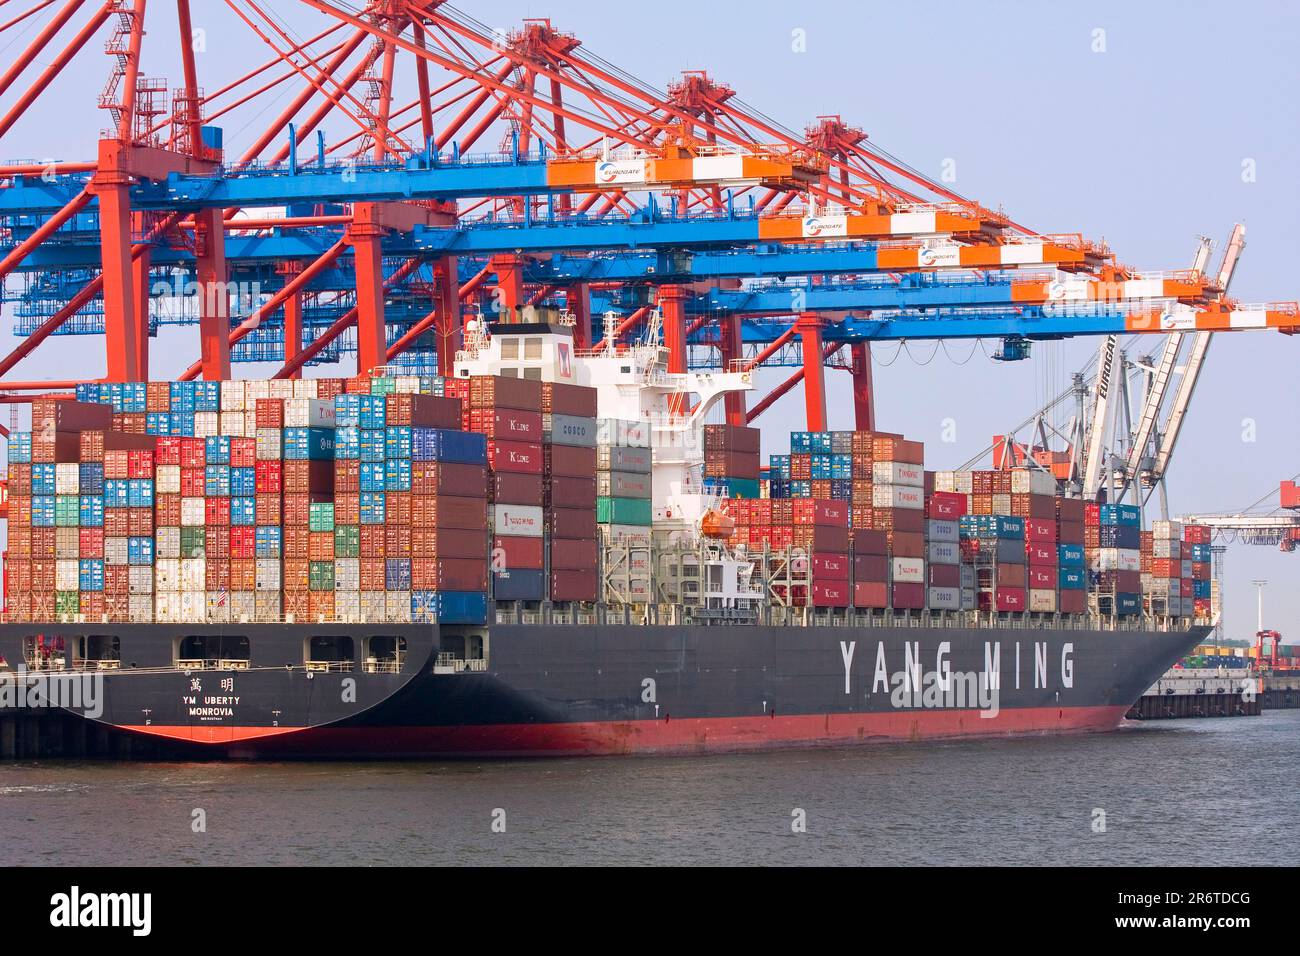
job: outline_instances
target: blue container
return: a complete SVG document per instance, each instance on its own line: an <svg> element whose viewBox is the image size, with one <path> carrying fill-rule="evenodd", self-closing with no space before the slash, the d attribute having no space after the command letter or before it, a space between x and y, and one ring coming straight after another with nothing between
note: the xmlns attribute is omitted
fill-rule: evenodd
<svg viewBox="0 0 1300 956"><path fill-rule="evenodd" d="M74 393L78 402L89 403L99 403L100 384L96 383L83 383L76 386Z"/></svg>
<svg viewBox="0 0 1300 956"><path fill-rule="evenodd" d="M102 495L104 486L104 473L102 463L92 462L84 462L79 465L79 489L82 494L97 495Z"/></svg>
<svg viewBox="0 0 1300 956"><path fill-rule="evenodd" d="M147 388L145 382L134 382L132 383L124 383L122 387L121 412L137 414L147 412Z"/></svg>
<svg viewBox="0 0 1300 956"><path fill-rule="evenodd" d="M102 559L79 559L79 590L84 591L102 591L104 587L104 564Z"/></svg>
<svg viewBox="0 0 1300 956"><path fill-rule="evenodd" d="M1212 560L1211 546L1204 544L1193 544L1191 547L1191 559L1195 562L1208 562Z"/></svg>
<svg viewBox="0 0 1300 956"><path fill-rule="evenodd" d="M138 536L128 538L128 564L136 566L150 566L154 564L154 540L150 537Z"/></svg>
<svg viewBox="0 0 1300 956"><path fill-rule="evenodd" d="M407 459L411 458L412 436L411 426L390 426L385 429L385 459Z"/></svg>
<svg viewBox="0 0 1300 956"><path fill-rule="evenodd" d="M831 498L839 500L850 500L852 496L852 480L848 478L835 478L831 480Z"/></svg>
<svg viewBox="0 0 1300 956"><path fill-rule="evenodd" d="M487 436L478 433L416 427L412 429L412 459L419 461L440 461L471 464L487 464Z"/></svg>
<svg viewBox="0 0 1300 956"><path fill-rule="evenodd" d="M31 495L54 495L56 491L56 466L52 463L34 463L31 467Z"/></svg>
<svg viewBox="0 0 1300 956"><path fill-rule="evenodd" d="M56 522L55 507L55 497L51 495L34 495L31 500L32 516L32 527L54 527Z"/></svg>
<svg viewBox="0 0 1300 956"><path fill-rule="evenodd" d="M31 463L31 432L12 432L7 443L8 463Z"/></svg>
<svg viewBox="0 0 1300 956"><path fill-rule="evenodd" d="M362 461L381 462L385 459L385 445L386 435L384 429L369 429L361 428L360 433L360 451L359 456Z"/></svg>
<svg viewBox="0 0 1300 956"><path fill-rule="evenodd" d="M282 554L282 529L278 526L258 526L255 531L255 554L257 558L280 558Z"/></svg>
<svg viewBox="0 0 1300 956"><path fill-rule="evenodd" d="M1024 541L1024 522L1022 518L1002 515L962 515L959 520L960 537L971 538Z"/></svg>
<svg viewBox="0 0 1300 956"><path fill-rule="evenodd" d="M255 495L255 467L231 467L230 472L230 495L235 496L250 496Z"/></svg>
<svg viewBox="0 0 1300 956"><path fill-rule="evenodd" d="M360 463L359 488L360 492L381 492L386 490L386 462L374 462L364 461Z"/></svg>
<svg viewBox="0 0 1300 956"><path fill-rule="evenodd" d="M1193 598L1207 599L1211 598L1212 582L1207 580L1194 580L1192 583Z"/></svg>
<svg viewBox="0 0 1300 956"><path fill-rule="evenodd" d="M129 487L130 483L128 479L106 479L104 483L104 495L105 507L114 508L130 507Z"/></svg>
<svg viewBox="0 0 1300 956"><path fill-rule="evenodd" d="M770 455L769 476L772 480L780 480L787 481L791 479L790 464L790 455Z"/></svg>
<svg viewBox="0 0 1300 956"><path fill-rule="evenodd" d="M793 480L789 483L790 491L790 497L795 498L806 498L811 497L811 480L799 479L801 480Z"/></svg>
<svg viewBox="0 0 1300 956"><path fill-rule="evenodd" d="M211 464L230 465L230 437L222 435L208 436L205 440L205 451L207 463Z"/></svg>
<svg viewBox="0 0 1300 956"><path fill-rule="evenodd" d="M191 383L195 386L193 400L194 411L207 412L215 412L220 411L220 382L203 380Z"/></svg>
<svg viewBox="0 0 1300 956"><path fill-rule="evenodd" d="M285 427L283 431L282 441L283 457L287 460L335 460L335 433L333 429L301 427Z"/></svg>
<svg viewBox="0 0 1300 956"><path fill-rule="evenodd" d="M383 492L360 492L360 524L365 525L381 525L385 523L385 496Z"/></svg>
<svg viewBox="0 0 1300 956"><path fill-rule="evenodd" d="M104 498L99 495L81 495L79 507L79 523L81 527L103 527L104 521Z"/></svg>
<svg viewBox="0 0 1300 956"><path fill-rule="evenodd" d="M255 497L248 496L244 497L231 497L231 526L252 526L256 524L256 518Z"/></svg>
<svg viewBox="0 0 1300 956"><path fill-rule="evenodd" d="M1141 594L1125 592L1117 592L1114 597L1114 614L1122 616L1126 616L1141 613Z"/></svg>
<svg viewBox="0 0 1300 956"><path fill-rule="evenodd" d="M386 427L386 396L380 395L360 395L358 423L362 429L382 429Z"/></svg>
<svg viewBox="0 0 1300 956"><path fill-rule="evenodd" d="M1141 518L1141 512L1137 506L1122 504L1102 504L1099 510L1099 524L1104 525L1114 525L1140 528Z"/></svg>
<svg viewBox="0 0 1300 956"><path fill-rule="evenodd" d="M832 456L828 454L812 454L810 457L810 478L813 480L829 480L832 476L832 471L831 466Z"/></svg>
<svg viewBox="0 0 1300 956"><path fill-rule="evenodd" d="M155 436L168 437L171 433L171 421L170 414L166 412L147 412L146 417L146 433Z"/></svg>
<svg viewBox="0 0 1300 956"><path fill-rule="evenodd" d="M336 425L337 429L348 427L354 428L360 426L360 414L361 400L363 396L355 394L340 394L334 398Z"/></svg>
<svg viewBox="0 0 1300 956"><path fill-rule="evenodd" d="M412 620L417 623L440 623L482 625L487 623L487 595L482 592L434 591L414 591L412 595Z"/></svg>
<svg viewBox="0 0 1300 956"><path fill-rule="evenodd" d="M411 490L412 476L411 460L407 459L389 459L384 464L384 491L407 492Z"/></svg>
<svg viewBox="0 0 1300 956"><path fill-rule="evenodd" d="M232 495L231 470L229 465L222 464L210 465L205 465L205 497L223 497Z"/></svg>
<svg viewBox="0 0 1300 956"><path fill-rule="evenodd" d="M360 430L356 425L338 427L335 431L335 459L360 460Z"/></svg>
<svg viewBox="0 0 1300 956"><path fill-rule="evenodd" d="M410 590L411 578L411 566L410 559L403 558L399 559L385 559L385 585L387 591L401 591Z"/></svg>
<svg viewBox="0 0 1300 956"><path fill-rule="evenodd" d="M1086 578L1084 569L1080 567L1060 567L1058 571L1058 585L1060 590L1083 590L1086 586Z"/></svg>
<svg viewBox="0 0 1300 956"><path fill-rule="evenodd" d="M1059 566L1082 567L1084 563L1084 550L1082 545L1074 544L1057 544L1058 562Z"/></svg>
<svg viewBox="0 0 1300 956"><path fill-rule="evenodd" d="M154 490L154 481L150 479L128 479L128 507L153 507L155 503Z"/></svg>
<svg viewBox="0 0 1300 956"><path fill-rule="evenodd" d="M1103 548L1114 548L1136 550L1140 549L1140 530L1137 526L1121 525L1102 525L1099 529L1099 546Z"/></svg>
<svg viewBox="0 0 1300 956"><path fill-rule="evenodd" d="M175 436L194 437L194 415L193 411L187 411L179 412L173 411L171 414L171 434Z"/></svg>
<svg viewBox="0 0 1300 956"><path fill-rule="evenodd" d="M544 600L546 595L546 580L544 570L513 569L493 574L493 595L496 600Z"/></svg>

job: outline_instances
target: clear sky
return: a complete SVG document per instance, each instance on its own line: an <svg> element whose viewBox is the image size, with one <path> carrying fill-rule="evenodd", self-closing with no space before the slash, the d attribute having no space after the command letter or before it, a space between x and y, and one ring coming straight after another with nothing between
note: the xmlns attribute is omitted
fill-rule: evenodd
<svg viewBox="0 0 1300 956"><path fill-rule="evenodd" d="M1243 302L1300 299L1300 176L1300 58L1300 6L1287 2L975 2L686 3L681 0L611 7L573 0L462 2L457 6L492 27L513 28L524 18L550 17L557 28L575 33L589 50L660 87L684 70L706 69L747 103L796 130L819 114L838 114L869 132L872 141L933 177L954 160L957 190L1044 232L1076 232L1109 242L1122 261L1147 270L1186 268L1202 233L1223 244L1235 220L1247 223L1247 245L1232 291ZM1300 342L1270 332L1216 336L1168 482L1173 513L1234 510L1249 505L1300 470ZM1001 366L964 343L876 348L879 425L926 441L928 467L956 467L1059 391L1098 344L1094 339L1035 346L1031 361ZM89 157L103 118L92 106L106 75L106 59L95 47L62 73L46 101L0 143L5 158ZM1295 639L1300 633L1300 555L1236 545L1226 555L1228 635L1242 637L1255 631L1254 579L1267 579L1266 622ZM200 83L209 90L266 55L220 3L195 3L195 25L208 30L207 48L199 57ZM90 340L63 338L42 348L10 374L18 378L102 374L102 353ZM194 329L169 330L152 351L155 377L174 373L198 356ZM797 389L765 415L765 453L785 451L784 433L801 426L802 396ZM852 427L847 376L831 373L831 427ZM168 45L170 5L151 10L148 44ZM180 71L170 59L146 69L176 81ZM273 6L304 25L319 21L284 4ZM941 443L941 422L955 419L957 442ZM0 60L12 56L19 38L0 37ZM5 353L15 344L8 321L0 337ZM227 139L246 141L248 130L227 129Z"/></svg>

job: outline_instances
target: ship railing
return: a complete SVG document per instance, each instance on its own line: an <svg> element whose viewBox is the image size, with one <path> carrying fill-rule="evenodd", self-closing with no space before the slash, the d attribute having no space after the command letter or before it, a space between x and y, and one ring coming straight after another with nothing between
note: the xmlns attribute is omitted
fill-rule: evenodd
<svg viewBox="0 0 1300 956"><path fill-rule="evenodd" d="M400 673L403 663L401 659L390 659L380 660L373 658L368 658L363 665L363 671L367 673L387 673L391 674Z"/></svg>
<svg viewBox="0 0 1300 956"><path fill-rule="evenodd" d="M307 661L304 668L309 672L325 673L336 672L351 672L353 668L353 662L349 661Z"/></svg>

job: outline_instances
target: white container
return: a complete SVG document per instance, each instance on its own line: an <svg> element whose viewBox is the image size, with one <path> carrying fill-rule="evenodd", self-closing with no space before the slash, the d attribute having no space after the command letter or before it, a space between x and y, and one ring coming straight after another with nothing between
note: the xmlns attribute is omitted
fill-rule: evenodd
<svg viewBox="0 0 1300 956"><path fill-rule="evenodd" d="M1102 571L1140 571L1140 551L1129 549L1104 548L1097 551L1097 559L1098 569Z"/></svg>
<svg viewBox="0 0 1300 956"><path fill-rule="evenodd" d="M267 592L279 592L281 588L281 563L279 558L257 558L255 572L255 586L260 598L261 594Z"/></svg>
<svg viewBox="0 0 1300 956"><path fill-rule="evenodd" d="M343 623L362 623L360 613L360 592L354 590L348 591L335 591L335 606L334 617L336 622Z"/></svg>
<svg viewBox="0 0 1300 956"><path fill-rule="evenodd" d="M1011 494L994 494L992 497L992 513L996 515L1011 515Z"/></svg>
<svg viewBox="0 0 1300 956"><path fill-rule="evenodd" d="M1180 521L1168 520L1154 520L1151 525L1153 540L1161 540L1181 542L1183 534L1183 525Z"/></svg>
<svg viewBox="0 0 1300 956"><path fill-rule="evenodd" d="M187 623L202 623L206 620L207 603L205 591L183 590L180 594L180 620Z"/></svg>
<svg viewBox="0 0 1300 956"><path fill-rule="evenodd" d="M155 620L160 623L180 623L182 619L181 614L181 593L177 591L160 591L155 596Z"/></svg>
<svg viewBox="0 0 1300 956"><path fill-rule="evenodd" d="M872 464L872 481L878 484L900 485L920 488L924 486L924 470L922 466L907 463L878 461Z"/></svg>
<svg viewBox="0 0 1300 956"><path fill-rule="evenodd" d="M597 446L616 447L651 447L651 429L649 423L609 418L598 419L596 442Z"/></svg>
<svg viewBox="0 0 1300 956"><path fill-rule="evenodd" d="M386 621L387 611L387 604L386 591L362 591L360 595L360 623L382 623Z"/></svg>
<svg viewBox="0 0 1300 956"><path fill-rule="evenodd" d="M961 609L964 611L976 610L978 603L977 592L973 584L969 587L963 586L961 590Z"/></svg>
<svg viewBox="0 0 1300 956"><path fill-rule="evenodd" d="M929 587L927 591L927 607L936 610L951 610L955 611L961 609L961 589L949 587Z"/></svg>
<svg viewBox="0 0 1300 956"><path fill-rule="evenodd" d="M152 593L147 594L131 594L128 599L128 618L131 623L151 623L154 619L154 602Z"/></svg>
<svg viewBox="0 0 1300 956"><path fill-rule="evenodd" d="M334 565L335 592L360 592L359 558L335 558Z"/></svg>
<svg viewBox="0 0 1300 956"><path fill-rule="evenodd" d="M924 583L925 577L925 565L923 560L918 558L893 558L891 562L892 583Z"/></svg>
<svg viewBox="0 0 1300 956"><path fill-rule="evenodd" d="M930 563L946 565L956 565L961 563L960 545L956 543L943 541L932 541L927 544L926 552L926 558Z"/></svg>
<svg viewBox="0 0 1300 956"><path fill-rule="evenodd" d="M419 376L396 376L394 380L394 388L396 393L401 394L420 394L420 381Z"/></svg>
<svg viewBox="0 0 1300 956"><path fill-rule="evenodd" d="M256 616L256 593L251 591L232 591L230 595L231 607L231 623L246 623L254 621Z"/></svg>
<svg viewBox="0 0 1300 956"><path fill-rule="evenodd" d="M169 558L158 558L155 562L155 592L177 592L181 590L181 563L179 559Z"/></svg>
<svg viewBox="0 0 1300 956"><path fill-rule="evenodd" d="M127 565L129 561L129 539L125 537L104 538L104 560L106 565Z"/></svg>
<svg viewBox="0 0 1300 956"><path fill-rule="evenodd" d="M973 471L944 471L935 473L935 491L966 494L973 494Z"/></svg>
<svg viewBox="0 0 1300 956"><path fill-rule="evenodd" d="M960 543L960 530L958 521L932 519L927 522L926 531L926 539L933 542Z"/></svg>
<svg viewBox="0 0 1300 956"><path fill-rule="evenodd" d="M924 505L923 488L911 486L872 484L872 506L878 508L896 508L912 510L922 510Z"/></svg>
<svg viewBox="0 0 1300 956"><path fill-rule="evenodd" d="M79 495L79 465L75 463L58 463L55 467L55 494L60 495Z"/></svg>
<svg viewBox="0 0 1300 956"><path fill-rule="evenodd" d="M257 418L255 409L251 407L244 412L244 421L243 436L255 438L257 430Z"/></svg>
<svg viewBox="0 0 1300 956"><path fill-rule="evenodd" d="M209 437L221 434L219 427L219 413L215 411L194 412L194 437Z"/></svg>
<svg viewBox="0 0 1300 956"><path fill-rule="evenodd" d="M1028 592L1028 610L1032 612L1053 613L1057 610L1057 593L1055 589L1044 589L1030 588Z"/></svg>
<svg viewBox="0 0 1300 956"><path fill-rule="evenodd" d="M1180 577L1186 579L1193 579L1193 562L1189 560L1180 561Z"/></svg>
<svg viewBox="0 0 1300 956"><path fill-rule="evenodd" d="M128 590L130 595L151 595L154 590L154 583L155 569L150 566L131 566L128 570Z"/></svg>
<svg viewBox="0 0 1300 956"><path fill-rule="evenodd" d="M1152 541L1153 549L1153 557L1165 559L1180 559L1181 551L1181 542L1172 540L1156 538Z"/></svg>
<svg viewBox="0 0 1300 956"><path fill-rule="evenodd" d="M55 591L78 591L80 583L79 564L78 559L56 559L55 566Z"/></svg>
<svg viewBox="0 0 1300 956"><path fill-rule="evenodd" d="M245 427L246 421L246 415L243 410L237 411L224 411L220 414L219 425L220 434L232 437L246 437Z"/></svg>
<svg viewBox="0 0 1300 956"><path fill-rule="evenodd" d="M180 509L181 527L202 527L206 525L205 497L183 497L180 503Z"/></svg>
<svg viewBox="0 0 1300 956"><path fill-rule="evenodd" d="M411 597L411 591L387 591L386 596L386 621L390 623L408 623L412 620Z"/></svg>
<svg viewBox="0 0 1300 956"><path fill-rule="evenodd" d="M293 380L287 379L273 379L268 381L268 396L272 398L281 399L288 399L293 397Z"/></svg>
<svg viewBox="0 0 1300 956"><path fill-rule="evenodd" d="M539 537L543 536L544 520L542 507L512 504L497 504L492 507L490 514L492 531L496 534L506 536Z"/></svg>
<svg viewBox="0 0 1300 956"><path fill-rule="evenodd" d="M229 591L210 591L206 593L205 620L211 623L229 623L231 619L231 607Z"/></svg>
<svg viewBox="0 0 1300 956"><path fill-rule="evenodd" d="M1057 481L1050 473L1037 469L1018 468L1011 470L1011 492L1017 494L1055 495L1057 491Z"/></svg>
<svg viewBox="0 0 1300 956"><path fill-rule="evenodd" d="M977 574L974 567L964 563L960 568L960 585L963 590L972 590L976 588L977 584Z"/></svg>
<svg viewBox="0 0 1300 956"><path fill-rule="evenodd" d="M220 408L222 412L241 412L245 409L246 382L242 380L229 380L221 383Z"/></svg>
<svg viewBox="0 0 1300 956"><path fill-rule="evenodd" d="M255 410L256 400L269 398L271 381L266 379L246 380L245 409L251 411Z"/></svg>
<svg viewBox="0 0 1300 956"><path fill-rule="evenodd" d="M289 427L308 427L332 429L336 427L335 405L333 401L314 398L292 398L284 402L284 426Z"/></svg>
<svg viewBox="0 0 1300 956"><path fill-rule="evenodd" d="M155 559L180 558L180 527L162 526L155 529Z"/></svg>
<svg viewBox="0 0 1300 956"><path fill-rule="evenodd" d="M319 380L315 379L305 378L293 380L293 386L292 391L294 399L303 398L317 399L319 392Z"/></svg>
<svg viewBox="0 0 1300 956"><path fill-rule="evenodd" d="M281 460L282 430L277 428L256 428L256 460Z"/></svg>
<svg viewBox="0 0 1300 956"><path fill-rule="evenodd" d="M282 617L280 592L278 590L273 592L266 592L260 591L256 593L255 602L255 612L254 619L261 623L271 623L281 621Z"/></svg>
<svg viewBox="0 0 1300 956"><path fill-rule="evenodd" d="M180 591L204 591L206 586L206 558L185 558L180 561Z"/></svg>
<svg viewBox="0 0 1300 956"><path fill-rule="evenodd" d="M181 489L181 466L167 464L155 466L155 490L157 494L179 494Z"/></svg>
<svg viewBox="0 0 1300 956"><path fill-rule="evenodd" d="M63 559L74 560L80 558L80 539L79 528L73 527L60 527L55 529L56 559Z"/></svg>

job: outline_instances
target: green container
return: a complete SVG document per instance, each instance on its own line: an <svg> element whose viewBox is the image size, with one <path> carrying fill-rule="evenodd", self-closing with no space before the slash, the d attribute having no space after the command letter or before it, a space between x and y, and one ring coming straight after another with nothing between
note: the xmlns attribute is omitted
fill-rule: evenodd
<svg viewBox="0 0 1300 956"><path fill-rule="evenodd" d="M730 498L756 499L761 497L761 487L759 479L727 478L726 481Z"/></svg>
<svg viewBox="0 0 1300 956"><path fill-rule="evenodd" d="M182 558L199 558L204 557L206 549L206 528L185 526L180 529L180 552Z"/></svg>
<svg viewBox="0 0 1300 956"><path fill-rule="evenodd" d="M370 394L375 395L384 395L396 393L396 382L393 377L373 377L370 382L371 386Z"/></svg>
<svg viewBox="0 0 1300 956"><path fill-rule="evenodd" d="M76 615L80 613L80 591L55 591L55 615Z"/></svg>
<svg viewBox="0 0 1300 956"><path fill-rule="evenodd" d="M349 526L335 526L335 547L334 552L336 558L354 558L359 557L359 526L353 525Z"/></svg>
<svg viewBox="0 0 1300 956"><path fill-rule="evenodd" d="M334 561L311 561L309 568L309 590L314 591L333 591L335 587Z"/></svg>
<svg viewBox="0 0 1300 956"><path fill-rule="evenodd" d="M310 503L309 512L309 531L314 532L331 532L335 531L334 514L334 504L329 502Z"/></svg>
<svg viewBox="0 0 1300 956"><path fill-rule="evenodd" d="M69 496L61 495L55 497L55 525L59 527L77 527L80 522L80 498L76 496Z"/></svg>
<svg viewBox="0 0 1300 956"><path fill-rule="evenodd" d="M647 499L641 499L603 496L597 498L597 522L604 524L616 524L650 526L652 522L652 502Z"/></svg>

